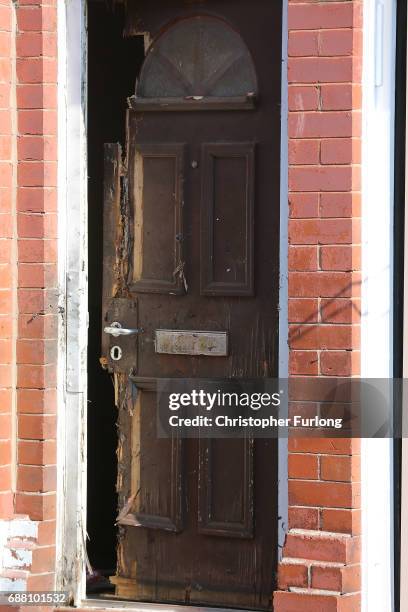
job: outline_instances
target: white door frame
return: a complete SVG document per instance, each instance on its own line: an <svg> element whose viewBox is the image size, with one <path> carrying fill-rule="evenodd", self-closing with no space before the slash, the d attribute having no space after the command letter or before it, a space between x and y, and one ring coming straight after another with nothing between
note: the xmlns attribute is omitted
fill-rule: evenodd
<svg viewBox="0 0 408 612"><path fill-rule="evenodd" d="M58 416L58 469L57 588L70 590L75 604L92 606L92 600L85 600L86 530L86 463L87 377L86 364L88 311L87 292L87 146L86 120L87 88L87 49L86 0L61 0L58 4L59 91L58 101L59 235L59 265L60 307L65 313L65 323L60 330ZM287 147L287 0L283 0L282 40L281 173L280 265L279 376L286 379L288 373L287 261L288 253L287 228L288 217L287 180L288 170ZM287 526L288 503L287 498L287 440L281 439L279 443L278 506L278 548L280 557ZM147 607L134 603L126 606L141 610ZM112 602L103 602L104 609L115 606Z"/></svg>
<svg viewBox="0 0 408 612"><path fill-rule="evenodd" d="M59 371L58 390L57 481L57 564L56 588L71 591L76 606L85 595L86 487L87 361L87 337L88 315L87 290L87 145L86 127L87 77L86 0L62 0L57 3L58 17L58 176L59 278L61 306L65 315L60 331Z"/></svg>

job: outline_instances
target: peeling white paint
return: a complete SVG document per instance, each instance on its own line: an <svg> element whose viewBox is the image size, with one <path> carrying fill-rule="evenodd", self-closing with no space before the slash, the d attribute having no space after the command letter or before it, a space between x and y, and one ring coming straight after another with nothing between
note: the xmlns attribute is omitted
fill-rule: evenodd
<svg viewBox="0 0 408 612"><path fill-rule="evenodd" d="M58 13L58 206L59 248L58 259L60 294L60 307L64 314L59 331L58 414L57 454L58 473L57 496L57 589L68 590L77 603L85 593L85 571L86 469L86 418L87 350L87 211L86 70L86 0L66 0L57 3Z"/></svg>
<svg viewBox="0 0 408 612"><path fill-rule="evenodd" d="M32 551L36 544L38 533L38 522L32 521L28 518L16 518L18 519L4 520L0 521L0 591L14 590L19 591L26 590L27 580L32 562Z"/></svg>

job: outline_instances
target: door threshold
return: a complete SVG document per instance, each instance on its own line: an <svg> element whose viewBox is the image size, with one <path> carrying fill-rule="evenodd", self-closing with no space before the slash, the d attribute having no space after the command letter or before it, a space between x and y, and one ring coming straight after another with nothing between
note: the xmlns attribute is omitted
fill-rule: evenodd
<svg viewBox="0 0 408 612"><path fill-rule="evenodd" d="M86 598L79 603L78 608L85 608L91 610L107 610L111 609L120 610L126 610L126 612L182 612L187 610L191 612L252 612L247 609L231 608L225 608L213 606L203 606L157 603L149 603L125 600L101 599Z"/></svg>

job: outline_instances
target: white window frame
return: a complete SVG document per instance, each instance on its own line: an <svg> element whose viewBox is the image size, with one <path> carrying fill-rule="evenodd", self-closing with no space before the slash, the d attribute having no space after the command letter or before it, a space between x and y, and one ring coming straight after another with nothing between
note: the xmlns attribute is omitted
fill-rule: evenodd
<svg viewBox="0 0 408 612"><path fill-rule="evenodd" d="M363 75L362 222L361 376L365 378L393 378L393 327L394 157L395 67L396 45L396 0L364 0ZM362 439L362 612L391 612L394 608L394 535L393 514L394 508L393 439Z"/></svg>

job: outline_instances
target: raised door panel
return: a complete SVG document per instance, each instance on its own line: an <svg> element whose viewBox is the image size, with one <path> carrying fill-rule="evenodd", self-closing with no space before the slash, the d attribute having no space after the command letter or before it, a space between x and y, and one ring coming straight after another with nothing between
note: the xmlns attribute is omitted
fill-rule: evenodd
<svg viewBox="0 0 408 612"><path fill-rule="evenodd" d="M199 462L199 514L198 519L199 533L226 537L253 538L254 506L254 480L253 457L254 446L251 438L243 439L200 439Z"/></svg>
<svg viewBox="0 0 408 612"><path fill-rule="evenodd" d="M167 439L157 437L156 406L156 392L138 389L136 401L133 408L131 442L131 494L126 505L122 510L117 520L118 524L177 532L181 531L183 527L183 514L182 509L184 485L183 466L183 441L177 436Z"/></svg>
<svg viewBox="0 0 408 612"><path fill-rule="evenodd" d="M182 236L183 179L184 169L184 144L164 144L135 144L132 181L133 189L132 198L133 230L133 259L132 290L141 293L179 294L184 292L183 273Z"/></svg>
<svg viewBox="0 0 408 612"><path fill-rule="evenodd" d="M202 148L203 165L202 176L201 220L201 294L209 296L251 296L254 292L254 258L253 254L254 208L254 161L255 147L254 143L205 143Z"/></svg>

